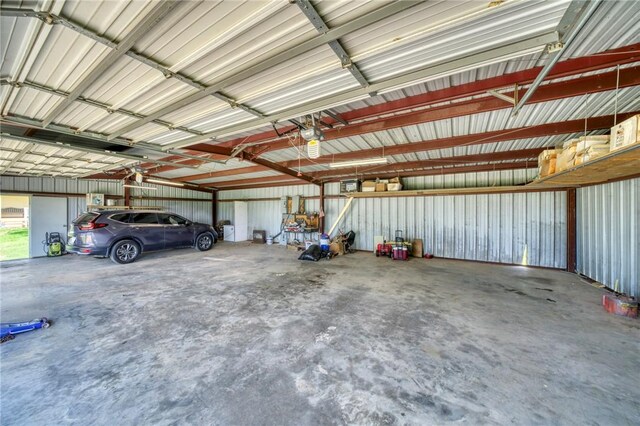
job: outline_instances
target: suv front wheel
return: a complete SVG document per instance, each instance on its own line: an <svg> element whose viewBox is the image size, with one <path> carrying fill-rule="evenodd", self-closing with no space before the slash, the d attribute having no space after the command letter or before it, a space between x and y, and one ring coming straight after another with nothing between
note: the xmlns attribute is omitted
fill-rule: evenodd
<svg viewBox="0 0 640 426"><path fill-rule="evenodd" d="M207 251L211 249L214 243L213 237L211 234L207 233L203 233L197 237L195 247L198 251Z"/></svg>
<svg viewBox="0 0 640 426"><path fill-rule="evenodd" d="M131 240L123 240L118 242L112 247L110 255L111 260L116 263L121 264L125 264L130 263L136 260L140 253L140 247L135 241Z"/></svg>

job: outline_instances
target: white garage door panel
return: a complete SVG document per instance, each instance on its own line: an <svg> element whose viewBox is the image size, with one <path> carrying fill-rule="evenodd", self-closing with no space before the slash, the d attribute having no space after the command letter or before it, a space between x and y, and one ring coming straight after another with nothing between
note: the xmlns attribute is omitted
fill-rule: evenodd
<svg viewBox="0 0 640 426"><path fill-rule="evenodd" d="M65 241L67 237L67 199L65 198L32 196L30 208L30 228L29 232L30 238L30 257L39 257L45 255L42 243L47 232L59 232Z"/></svg>

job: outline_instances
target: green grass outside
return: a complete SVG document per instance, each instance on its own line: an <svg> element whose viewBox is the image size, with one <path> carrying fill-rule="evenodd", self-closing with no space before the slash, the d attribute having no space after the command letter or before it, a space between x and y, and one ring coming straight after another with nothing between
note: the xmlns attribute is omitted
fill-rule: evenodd
<svg viewBox="0 0 640 426"><path fill-rule="evenodd" d="M28 228L0 228L0 261L5 260L29 258Z"/></svg>

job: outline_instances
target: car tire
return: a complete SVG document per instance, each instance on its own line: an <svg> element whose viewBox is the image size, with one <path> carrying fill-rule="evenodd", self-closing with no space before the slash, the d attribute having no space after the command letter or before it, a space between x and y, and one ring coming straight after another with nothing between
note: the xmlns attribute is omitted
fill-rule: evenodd
<svg viewBox="0 0 640 426"><path fill-rule="evenodd" d="M122 240L115 243L111 250L110 255L111 260L116 263L121 264L127 264L132 262L136 260L140 254L141 250L139 244L132 240Z"/></svg>
<svg viewBox="0 0 640 426"><path fill-rule="evenodd" d="M214 243L214 237L209 233L203 233L196 238L195 248L199 251L207 251L211 249L213 247Z"/></svg>

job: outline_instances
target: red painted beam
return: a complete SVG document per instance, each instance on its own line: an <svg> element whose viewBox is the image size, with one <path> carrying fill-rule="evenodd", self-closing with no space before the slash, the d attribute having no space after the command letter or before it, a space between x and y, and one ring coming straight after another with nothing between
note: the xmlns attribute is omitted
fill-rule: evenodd
<svg viewBox="0 0 640 426"><path fill-rule="evenodd" d="M303 185L310 183L299 181L289 181L291 182L277 183L274 184L270 183L256 184L246 185L232 186L221 188L220 191L226 190L247 189L265 188L278 187L286 186Z"/></svg>
<svg viewBox="0 0 640 426"><path fill-rule="evenodd" d="M292 180L291 176L285 175L278 175L276 176L272 176L256 178L251 178L235 180L230 180L213 182L209 183L201 184L201 186L205 187L209 187L222 188L226 186L234 186L246 184L273 182L287 181Z"/></svg>
<svg viewBox="0 0 640 426"><path fill-rule="evenodd" d="M504 161L513 160L530 159L530 165L537 166L536 157L546 148L535 148L528 149L469 155L448 157L407 162L402 162L385 165L362 167L356 167L340 169L333 169L319 172L311 173L315 178L328 178L333 177L365 174L395 172L412 169L419 169L457 165L464 165L464 163L477 163L495 161Z"/></svg>
<svg viewBox="0 0 640 426"><path fill-rule="evenodd" d="M408 172L397 172L381 173L371 172L367 174L358 175L358 178L391 178L399 176L401 177L420 176L445 175L452 174L479 172L522 169L537 167L535 163L523 161L515 162L467 166L447 167L433 168L421 170L416 170ZM343 178L331 178L323 181L326 182L337 182Z"/></svg>
<svg viewBox="0 0 640 426"><path fill-rule="evenodd" d="M227 176L231 176L241 174L246 174L260 172L270 170L263 166L250 166L240 168L217 171L210 172L174 178L173 180L177 182L186 182L207 179L220 177Z"/></svg>
<svg viewBox="0 0 640 426"><path fill-rule="evenodd" d="M511 87L517 84L522 85L531 84L543 67L538 67L530 69L439 90L355 110L340 114L345 120L350 121L421 107L436 103L448 101L485 93L489 90L495 90L507 87ZM566 60L558 63L550 73L547 79L552 79L581 74L586 72L605 69L624 64L640 61L640 43L598 53L588 56ZM257 143L280 139L272 130L244 138L234 139L221 144L222 146L233 147L243 143ZM282 131L290 130L296 127L281 128Z"/></svg>
<svg viewBox="0 0 640 426"><path fill-rule="evenodd" d="M345 126L324 132L326 140L336 139L387 130L457 117L488 112L509 108L511 105L500 99L491 97L459 102L444 106L425 109L420 111L373 120L351 125ZM614 71L606 73L540 86L530 100L529 104L546 102L578 96L587 93L593 93L614 90L616 86L617 73ZM640 66L621 69L619 87L623 88L640 85ZM270 151L289 148L289 141L277 141L269 144L265 151ZM511 91L506 96L514 96ZM265 145L259 147L264 150Z"/></svg>
<svg viewBox="0 0 640 426"><path fill-rule="evenodd" d="M301 166L330 163L334 161L342 161L429 151L460 146L484 144L530 138L577 133L585 130L585 120L581 119L520 128L510 129L438 139L402 144L380 148L375 148L328 155L313 160L305 159L300 160ZM588 131L607 129L613 126L614 115L588 118L586 129ZM632 112L617 115L619 122L640 112ZM298 160L291 160L281 164L288 167L297 167Z"/></svg>

